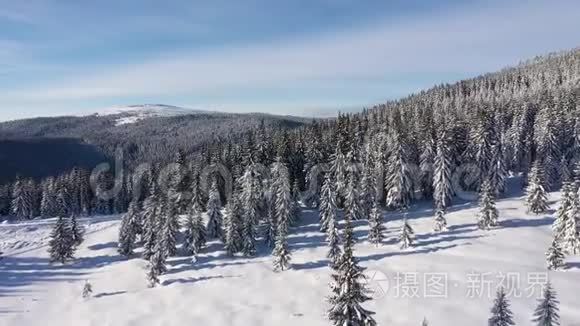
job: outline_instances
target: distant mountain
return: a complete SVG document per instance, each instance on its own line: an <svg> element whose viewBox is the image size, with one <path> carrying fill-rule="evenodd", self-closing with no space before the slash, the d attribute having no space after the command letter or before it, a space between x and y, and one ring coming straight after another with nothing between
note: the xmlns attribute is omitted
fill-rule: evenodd
<svg viewBox="0 0 580 326"><path fill-rule="evenodd" d="M95 115L100 116L117 116L116 125L122 125L134 123L148 118L157 117L169 117L183 115L187 115L203 113L212 113L211 111L197 110L162 104L141 104L137 105L118 106L107 108L97 112Z"/></svg>
<svg viewBox="0 0 580 326"><path fill-rule="evenodd" d="M242 141L242 135L262 124L268 129L280 130L296 128L311 122L311 119L255 113L241 114L196 110L161 104L143 104L109 108L87 116L43 117L3 122L0 123L0 139L10 139L14 142L20 141L27 142L31 140L46 141L63 138L74 139L77 143L92 147L94 152L112 158L117 147L123 148L125 155L125 164L129 166L143 162L166 162L173 158L178 149L184 149L188 155L194 155L206 146L223 140ZM56 153L50 158L62 162L54 165L64 167L60 172L64 172L70 160L82 162L88 152L67 147L68 151L60 151L56 142L46 154ZM37 177L54 174L60 170L54 168L50 174L34 172L43 170L43 160L38 158L29 161L30 168L22 171L11 165L2 173L6 178L20 174L24 177ZM23 153L12 145L1 152L8 161L21 162L19 158ZM31 150L28 146L26 151Z"/></svg>

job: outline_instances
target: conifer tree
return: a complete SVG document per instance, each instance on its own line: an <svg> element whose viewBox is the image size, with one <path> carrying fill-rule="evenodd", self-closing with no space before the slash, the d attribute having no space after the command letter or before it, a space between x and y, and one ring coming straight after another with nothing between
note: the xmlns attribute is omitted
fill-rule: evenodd
<svg viewBox="0 0 580 326"><path fill-rule="evenodd" d="M388 190L386 198L387 206L394 208L404 209L409 206L413 190L412 177L409 162L409 155L407 147L398 131L394 131L392 139L392 150L388 162L388 167L385 179L385 183Z"/></svg>
<svg viewBox="0 0 580 326"><path fill-rule="evenodd" d="M528 186L526 190L526 202L529 211L538 214L545 213L548 209L547 196L546 191L544 185L544 177L543 170L539 162L537 160L533 166L529 175L528 182Z"/></svg>
<svg viewBox="0 0 580 326"><path fill-rule="evenodd" d="M330 171L332 178L335 182L335 189L337 204L343 203L341 202L346 193L347 181L346 175L347 169L344 155L341 149L340 144L337 144L331 165Z"/></svg>
<svg viewBox="0 0 580 326"><path fill-rule="evenodd" d="M29 216L30 206L29 200L25 191L23 182L18 176L13 185L12 190L12 197L11 208L12 212L16 217L21 219Z"/></svg>
<svg viewBox="0 0 580 326"><path fill-rule="evenodd" d="M562 243L563 245L564 251L572 255L580 253L580 241L579 228L578 224L580 220L580 201L577 194L574 194L574 197L572 203L568 209L566 223L564 227Z"/></svg>
<svg viewBox="0 0 580 326"><path fill-rule="evenodd" d="M164 207L164 212L162 221L161 238L161 247L164 252L165 257L175 256L177 252L177 238L179 231L179 224L178 224L175 205L171 198L167 198Z"/></svg>
<svg viewBox="0 0 580 326"><path fill-rule="evenodd" d="M320 232L327 232L328 228L329 221L336 219L336 201L335 203L336 196L334 190L333 184L330 173L327 173L322 187L321 194L319 210L320 218Z"/></svg>
<svg viewBox="0 0 580 326"><path fill-rule="evenodd" d="M406 249L413 245L414 230L413 230L411 226L408 222L407 218L404 218L404 219L399 238L400 248L402 249Z"/></svg>
<svg viewBox="0 0 580 326"><path fill-rule="evenodd" d="M87 280L86 281L83 287L82 296L83 298L87 298L91 296L92 292L93 292L91 283Z"/></svg>
<svg viewBox="0 0 580 326"><path fill-rule="evenodd" d="M434 148L435 147L431 138L429 138L424 145L420 157L421 186L424 198L430 198L433 194L434 190L433 186L434 176L434 167L435 158L436 154Z"/></svg>
<svg viewBox="0 0 580 326"><path fill-rule="evenodd" d="M73 239L69 228L65 219L61 216L58 218L50 236L49 247L48 251L50 255L50 262L59 262L63 264L67 261L73 258L75 247Z"/></svg>
<svg viewBox="0 0 580 326"><path fill-rule="evenodd" d="M274 260L274 271L282 271L288 269L290 266L291 255L290 251L288 247L287 238L288 228L284 227L284 223L280 223L278 226L278 232L275 245L273 252Z"/></svg>
<svg viewBox="0 0 580 326"><path fill-rule="evenodd" d="M434 162L433 184L434 190L434 195L433 195L436 208L444 210L451 205L452 190L451 173L451 154L447 138L448 138L446 131L443 129L437 142L436 152Z"/></svg>
<svg viewBox="0 0 580 326"><path fill-rule="evenodd" d="M138 220L137 215L140 213L138 209L138 204L135 200L130 203L127 213L123 215L119 232L118 251L120 254L128 257L132 255L136 244L136 237L137 233L136 220Z"/></svg>
<svg viewBox="0 0 580 326"><path fill-rule="evenodd" d="M328 220L327 234L326 241L327 239L329 250L328 248L327 256L330 260L329 266L335 269L337 268L342 254L342 251L340 245L341 241L336 221L334 217Z"/></svg>
<svg viewBox="0 0 580 326"><path fill-rule="evenodd" d="M547 267L550 270L556 270L564 266L564 254L558 240L554 238L551 245L546 253L546 257Z"/></svg>
<svg viewBox="0 0 580 326"><path fill-rule="evenodd" d="M556 217L553 223L552 227L554 234L554 240L563 242L565 237L566 229L570 215L572 206L575 199L575 190L573 186L570 182L564 182L561 191L561 199L556 213Z"/></svg>
<svg viewBox="0 0 580 326"><path fill-rule="evenodd" d="M218 238L222 240L224 239L223 226L223 220L221 210L221 201L216 182L214 181L212 184L209 194L209 198L207 204L207 211L208 221L207 230L209 238Z"/></svg>
<svg viewBox="0 0 580 326"><path fill-rule="evenodd" d="M155 252L155 247L158 240L158 233L160 229L160 216L162 211L161 202L158 196L156 187L154 182L151 182L150 187L150 193L143 204L144 238L143 236L144 244L143 259L149 260Z"/></svg>
<svg viewBox="0 0 580 326"><path fill-rule="evenodd" d="M493 191L490 184L489 180L485 180L481 186L480 195L480 201L479 205L480 211L478 217L478 227L483 230L487 230L498 225L498 211L495 205L495 201Z"/></svg>
<svg viewBox="0 0 580 326"><path fill-rule="evenodd" d="M372 316L374 313L363 308L360 304L371 299L366 295L365 281L364 268L358 265L358 261L354 255L354 241L353 228L351 223L350 216L346 216L345 223L343 253L332 277L332 281L331 287L332 295L328 298L331 305L328 316L332 323L337 326L348 325L375 326L376 322Z"/></svg>
<svg viewBox="0 0 580 326"><path fill-rule="evenodd" d="M84 237L84 229L80 226L78 224L77 218L75 214L72 214L69 219L68 221L68 225L70 232L72 242L75 247L79 246L83 241Z"/></svg>
<svg viewBox="0 0 580 326"><path fill-rule="evenodd" d="M426 318L424 318L422 324L422 326L428 326L429 324Z"/></svg>
<svg viewBox="0 0 580 326"><path fill-rule="evenodd" d="M549 281L545 286L543 292L543 298L539 300L538 305L534 313L534 317L532 321L538 326L556 326L560 325L559 318L560 320L559 310L558 306L559 302L556 297L556 293L552 287L551 283Z"/></svg>
<svg viewBox="0 0 580 326"><path fill-rule="evenodd" d="M375 199L376 195L375 194L376 190L374 178L372 172L371 168L368 163L367 165L365 165L360 183L360 199L361 215L364 217L369 217L371 214Z"/></svg>
<svg viewBox="0 0 580 326"><path fill-rule="evenodd" d="M159 276L163 274L167 271L166 262L166 258L163 247L160 240L155 246L153 255L151 257L149 265L150 269L147 275L150 287L154 287L160 283Z"/></svg>
<svg viewBox="0 0 580 326"><path fill-rule="evenodd" d="M224 219L225 227L225 248L229 255L233 255L238 252L241 251L243 243L242 224L243 223L240 209L239 200L235 194L228 202L225 209Z"/></svg>
<svg viewBox="0 0 580 326"><path fill-rule="evenodd" d="M443 209L438 208L435 212L435 221L434 230L435 232L439 232L447 230L447 221L445 217L445 213Z"/></svg>
<svg viewBox="0 0 580 326"><path fill-rule="evenodd" d="M243 235L243 240L242 253L246 256L251 256L255 255L256 249L256 230L258 222L258 198L257 196L259 187L258 183L256 167L254 164L250 164L242 177L242 196L241 200L244 208L243 217L243 225L242 229Z"/></svg>
<svg viewBox="0 0 580 326"><path fill-rule="evenodd" d="M496 298L494 301L494 305L491 310L492 316L489 318L488 323L489 326L502 326L515 325L513 318L513 314L510 309L510 305L503 287L497 290Z"/></svg>
<svg viewBox="0 0 580 326"><path fill-rule="evenodd" d="M502 150L502 143L498 140L496 144L492 146L491 167L490 165L489 180L491 189L494 195L497 196L505 191L505 184L507 176L507 171L506 164L503 151Z"/></svg>
<svg viewBox="0 0 580 326"><path fill-rule="evenodd" d="M370 227L369 236L369 241L374 244L378 246L384 240L384 236L385 228L383 224L383 220L382 213L378 205L378 201L374 201L369 220Z"/></svg>
<svg viewBox="0 0 580 326"><path fill-rule="evenodd" d="M345 203L345 216L347 215L352 220L359 220L362 218L359 197L359 193L357 187L356 176L353 174L349 174L347 186L346 190Z"/></svg>

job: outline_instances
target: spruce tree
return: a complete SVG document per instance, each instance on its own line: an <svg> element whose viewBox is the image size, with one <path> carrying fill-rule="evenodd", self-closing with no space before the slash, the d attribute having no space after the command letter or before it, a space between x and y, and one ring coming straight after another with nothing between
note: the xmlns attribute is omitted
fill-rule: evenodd
<svg viewBox="0 0 580 326"><path fill-rule="evenodd" d="M436 209L435 214L435 220L434 231L437 232L446 231L447 229L447 221L445 217L445 213L444 210L439 208L440 209Z"/></svg>
<svg viewBox="0 0 580 326"><path fill-rule="evenodd" d="M365 281L364 268L358 265L358 261L354 255L354 239L352 223L348 215L345 220L344 239L343 253L332 277L331 289L332 293L328 300L331 305L328 313L328 317L335 326L350 325L375 326L376 322L372 316L374 313L363 308L360 304L371 299L367 294L368 290L365 287Z"/></svg>
<svg viewBox="0 0 580 326"><path fill-rule="evenodd" d="M538 305L534 313L534 317L532 321L538 326L556 326L560 325L559 319L560 319L558 306L559 302L556 297L556 293L552 287L551 283L549 281L545 286L543 292L543 298L539 300Z"/></svg>
<svg viewBox="0 0 580 326"><path fill-rule="evenodd" d="M225 229L225 248L229 255L233 255L238 252L241 251L243 242L242 225L242 217L240 209L239 200L235 194L228 202L225 209L224 219Z"/></svg>
<svg viewBox="0 0 580 326"><path fill-rule="evenodd" d="M91 283L87 280L86 281L83 287L82 296L83 298L87 298L91 296L92 292L93 292Z"/></svg>
<svg viewBox="0 0 580 326"><path fill-rule="evenodd" d="M510 309L510 305L503 287L497 290L496 298L494 301L494 305L491 310L492 316L489 318L488 323L489 326L502 326L515 325L513 318L513 314Z"/></svg>
<svg viewBox="0 0 580 326"><path fill-rule="evenodd" d="M505 186L507 175L507 170L501 141L498 140L496 144L492 147L492 151L491 164L489 175L490 186L492 191L495 196L497 196L505 191Z"/></svg>
<svg viewBox="0 0 580 326"><path fill-rule="evenodd" d="M328 243L329 248L327 253L327 257L330 261L329 266L335 269L337 268L342 254L342 251L340 245L341 241L336 221L334 217L329 220L326 239Z"/></svg>
<svg viewBox="0 0 580 326"><path fill-rule="evenodd" d="M528 186L526 190L526 203L528 207L528 211L538 214L545 213L548 209L547 194L544 185L544 175L543 170L540 163L536 161L533 166L529 175L528 182Z"/></svg>
<svg viewBox="0 0 580 326"><path fill-rule="evenodd" d="M78 223L76 215L73 213L70 217L68 221L68 225L70 232L71 237L74 246L78 246L83 242L84 236L84 229Z"/></svg>
<svg viewBox="0 0 580 326"><path fill-rule="evenodd" d="M375 194L376 190L374 177L373 177L371 168L368 163L367 165L365 165L360 183L360 199L361 215L364 217L369 217L371 214L375 199L376 195Z"/></svg>
<svg viewBox="0 0 580 326"><path fill-rule="evenodd" d="M436 153L434 161L434 171L433 175L434 199L435 207L444 210L451 205L452 190L451 173L451 152L446 131L444 129L440 135L439 139L437 141Z"/></svg>
<svg viewBox="0 0 580 326"><path fill-rule="evenodd" d="M409 162L409 155L407 146L404 141L401 133L395 130L393 133L392 142L392 150L388 162L388 168L385 177L385 181L388 191L386 196L387 206L393 208L404 209L409 206L413 191L412 177Z"/></svg>
<svg viewBox="0 0 580 326"><path fill-rule="evenodd" d="M357 187L356 176L353 174L349 174L347 186L346 190L345 203L345 216L352 220L359 220L362 218L359 197L359 193Z"/></svg>
<svg viewBox="0 0 580 326"><path fill-rule="evenodd" d="M434 167L435 158L436 154L434 148L433 140L430 137L423 146L423 150L420 156L420 166L419 166L421 174L420 176L422 192L424 198L429 198L433 195L434 189L433 187Z"/></svg>
<svg viewBox="0 0 580 326"><path fill-rule="evenodd" d="M374 244L378 246L384 240L384 236L385 228L383 224L383 220L382 213L379 207L378 201L374 200L372 209L371 214L369 220L370 227L369 234L369 241Z"/></svg>
<svg viewBox="0 0 580 326"><path fill-rule="evenodd" d="M161 202L158 195L154 181L150 186L150 193L143 204L144 237L143 238L144 242L143 247L144 247L143 256L144 259L149 260L154 253L155 248L158 238L158 233L160 230L160 216L162 211Z"/></svg>
<svg viewBox="0 0 580 326"><path fill-rule="evenodd" d="M572 255L580 253L580 241L579 228L578 224L580 220L580 201L577 194L575 194L572 203L568 209L566 223L564 227L562 243L563 245L564 251Z"/></svg>
<svg viewBox="0 0 580 326"><path fill-rule="evenodd" d="M150 268L147 276L149 283L150 287L154 287L160 283L159 276L163 274L167 271L166 262L166 258L162 244L159 241L155 246L153 255L151 257L149 266Z"/></svg>
<svg viewBox="0 0 580 326"><path fill-rule="evenodd" d="M406 249L413 245L414 230L413 230L411 226L408 222L407 218L404 218L404 219L399 238L400 248L402 249Z"/></svg>
<svg viewBox="0 0 580 326"><path fill-rule="evenodd" d="M259 186L257 176L256 165L250 164L242 177L242 196L241 200L244 208L243 215L243 224L242 228L243 236L243 240L242 253L246 256L251 256L255 255L256 249L256 230L258 222L258 194Z"/></svg>
<svg viewBox="0 0 580 326"><path fill-rule="evenodd" d="M287 240L287 236L288 230L282 222L278 226L278 234L276 240L275 246L273 252L274 260L273 262L275 271L282 271L288 269L290 266L291 254L288 245Z"/></svg>
<svg viewBox="0 0 580 326"><path fill-rule="evenodd" d="M223 220L221 210L221 201L216 182L214 181L212 184L209 194L209 198L207 204L207 217L208 215L207 233L210 238L218 238L223 241L224 237L223 228Z"/></svg>
<svg viewBox="0 0 580 326"><path fill-rule="evenodd" d="M321 194L321 202L319 207L320 221L320 232L327 232L328 228L329 221L336 219L336 201L335 203L336 195L334 189L333 184L330 173L327 173L322 187Z"/></svg>
<svg viewBox="0 0 580 326"><path fill-rule="evenodd" d="M570 215L572 206L575 199L575 190L573 186L570 182L564 182L561 191L561 199L556 213L556 217L553 223L552 227L554 234L555 240L563 242L566 233L566 229Z"/></svg>
<svg viewBox="0 0 580 326"><path fill-rule="evenodd" d="M428 326L429 324L426 318L424 318L422 324L422 326Z"/></svg>
<svg viewBox="0 0 580 326"><path fill-rule="evenodd" d="M121 221L121 225L119 230L118 251L120 254L128 257L132 255L136 244L136 237L137 233L136 220L138 220L137 215L140 214L138 204L135 200L130 203L127 213L124 214Z"/></svg>
<svg viewBox="0 0 580 326"><path fill-rule="evenodd" d="M175 205L171 198L167 198L164 207L164 212L162 220L161 238L160 239L161 243L161 247L164 251L163 253L166 257L175 256L177 252L177 239L179 231L179 224L178 224Z"/></svg>
<svg viewBox="0 0 580 326"><path fill-rule="evenodd" d="M480 195L480 201L479 205L480 211L478 217L478 227L483 230L487 230L498 225L498 211L495 205L494 193L489 180L485 180L481 186Z"/></svg>
<svg viewBox="0 0 580 326"><path fill-rule="evenodd" d="M555 270L559 269L565 265L564 260L564 254L558 240L554 238L551 245L546 253L547 268L551 270Z"/></svg>
<svg viewBox="0 0 580 326"><path fill-rule="evenodd" d="M62 216L58 217L55 225L50 235L49 247L48 251L50 255L50 262L59 262L63 264L68 260L73 259L73 255L75 250L75 246L71 231L66 220Z"/></svg>

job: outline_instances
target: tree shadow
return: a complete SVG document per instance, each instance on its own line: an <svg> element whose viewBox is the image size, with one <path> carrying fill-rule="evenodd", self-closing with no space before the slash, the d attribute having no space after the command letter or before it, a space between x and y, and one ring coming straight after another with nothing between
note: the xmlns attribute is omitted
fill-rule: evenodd
<svg viewBox="0 0 580 326"><path fill-rule="evenodd" d="M113 296L127 293L127 291L117 291L115 292L105 292L94 295L94 298L98 298L105 297Z"/></svg>
<svg viewBox="0 0 580 326"><path fill-rule="evenodd" d="M580 262L567 262L565 268L567 270L573 270L580 269Z"/></svg>
<svg viewBox="0 0 580 326"><path fill-rule="evenodd" d="M537 219L524 219L518 218L500 221L500 225L505 228L509 228L532 227L536 227L550 225L552 224L554 219L548 216Z"/></svg>
<svg viewBox="0 0 580 326"><path fill-rule="evenodd" d="M360 257L358 258L360 262L366 261L370 261L379 260L390 257L401 256L405 256L419 254L424 254L431 253L452 248L457 247L457 244L449 244L449 245L434 247L415 250L403 250L388 252ZM409 249L417 248L418 247L413 247ZM465 244L469 246L469 243Z"/></svg>
<svg viewBox="0 0 580 326"><path fill-rule="evenodd" d="M210 280L215 279L237 278L241 277L241 275L236 275L228 276L219 275L215 276L205 276L194 278L196 277L182 278L174 279L163 281L162 284L164 286L170 285L175 283L182 284L196 283Z"/></svg>
<svg viewBox="0 0 580 326"><path fill-rule="evenodd" d="M97 244L86 247L91 250L95 250L95 251L104 249L113 248L117 248L118 244L117 242L113 241L110 242Z"/></svg>

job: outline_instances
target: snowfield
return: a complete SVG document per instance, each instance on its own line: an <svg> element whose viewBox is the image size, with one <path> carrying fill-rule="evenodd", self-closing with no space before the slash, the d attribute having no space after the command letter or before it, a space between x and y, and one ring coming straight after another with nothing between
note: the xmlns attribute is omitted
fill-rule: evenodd
<svg viewBox="0 0 580 326"><path fill-rule="evenodd" d="M272 260L267 249L261 245L257 258L228 257L220 243L213 241L194 263L190 257L173 257L168 260L169 272L162 276L162 286L149 288L145 277L147 262L139 258L125 259L116 252L119 216L104 216L81 220L87 231L84 242L77 252L75 262L67 266L49 265L46 245L53 220L41 220L24 223L0 225L0 249L5 256L0 262L0 325L26 326L31 325L140 325L236 325L245 326L276 325L330 325L325 316L327 305L324 299L329 293L330 270L327 266L325 236L319 231L317 211L304 209L301 223L290 230L289 243L292 253L292 270L272 272ZM500 285L506 285L517 325L533 325L531 318L541 292L540 287L547 277L552 281L560 299L561 324L567 326L580 325L580 257L567 258L567 269L548 273L545 267L545 252L551 241L552 214L538 216L526 214L521 191L512 191L498 201L501 227L490 231L479 231L476 224L477 203L457 201L448 214L449 231L436 234L432 232L434 214L430 202L419 202L406 214L416 233L415 246L402 252L396 242L403 215L397 212L384 212L388 236L383 246L376 247L366 242L367 226L364 221L357 221L355 230L358 240L354 253L367 269L368 281L374 299L364 306L375 312L378 325L420 325L425 316L431 325L486 325L496 288ZM93 284L93 296L83 300L81 292L86 279ZM550 195L553 210L557 207L558 192Z"/></svg>
<svg viewBox="0 0 580 326"><path fill-rule="evenodd" d="M95 115L100 116L118 115L120 116L115 123L118 126L128 124L132 124L142 120L154 117L168 117L184 115L189 115L208 111L197 110L162 104L143 104L140 105L116 106L99 110Z"/></svg>

